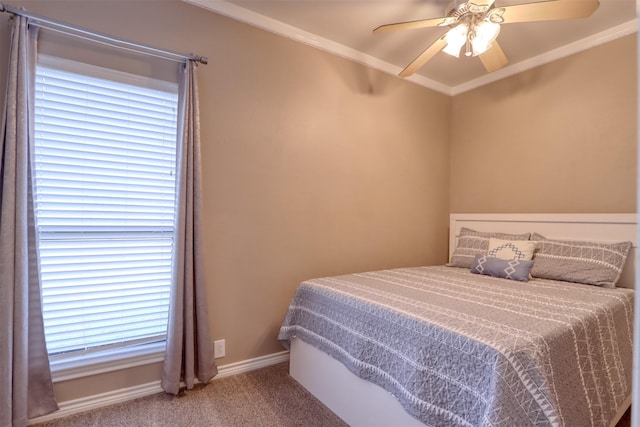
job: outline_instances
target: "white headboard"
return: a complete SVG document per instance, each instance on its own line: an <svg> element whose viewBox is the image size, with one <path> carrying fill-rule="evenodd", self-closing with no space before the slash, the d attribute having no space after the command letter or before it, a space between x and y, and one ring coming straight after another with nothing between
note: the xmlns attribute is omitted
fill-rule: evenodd
<svg viewBox="0 0 640 427"><path fill-rule="evenodd" d="M625 267L617 286L629 288L635 288L636 251L638 242L637 221L637 214L450 214L449 258L455 247L460 228L465 227L478 231L485 231L515 233L536 232L548 238L557 239L587 240L609 242L629 241L633 242L633 247L627 259Z"/></svg>

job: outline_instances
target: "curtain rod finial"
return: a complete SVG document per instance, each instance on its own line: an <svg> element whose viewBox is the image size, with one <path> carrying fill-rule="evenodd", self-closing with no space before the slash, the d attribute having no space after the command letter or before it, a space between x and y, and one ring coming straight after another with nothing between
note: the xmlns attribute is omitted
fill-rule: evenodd
<svg viewBox="0 0 640 427"><path fill-rule="evenodd" d="M195 55L194 58L194 60L203 64L206 65L208 64L208 58L203 56Z"/></svg>

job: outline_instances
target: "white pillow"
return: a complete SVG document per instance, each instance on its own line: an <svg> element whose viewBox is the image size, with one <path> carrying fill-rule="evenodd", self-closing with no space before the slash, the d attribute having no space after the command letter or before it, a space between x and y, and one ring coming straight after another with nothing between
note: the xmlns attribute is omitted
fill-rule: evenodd
<svg viewBox="0 0 640 427"><path fill-rule="evenodd" d="M532 241L524 240L517 241L513 240L503 240L494 238L490 238L487 254L488 257L494 257L507 260L515 259L516 260L532 260L534 252L536 248L536 242Z"/></svg>

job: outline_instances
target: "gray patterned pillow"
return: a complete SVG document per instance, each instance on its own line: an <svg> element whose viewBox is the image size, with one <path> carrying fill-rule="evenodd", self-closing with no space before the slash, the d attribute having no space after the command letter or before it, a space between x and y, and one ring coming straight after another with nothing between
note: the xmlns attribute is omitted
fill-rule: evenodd
<svg viewBox="0 0 640 427"><path fill-rule="evenodd" d="M529 240L530 233L520 234L512 234L493 232L480 232L463 227L460 232L456 247L447 266L467 268L471 268L476 254L486 255L489 245L489 239L493 238L505 240Z"/></svg>
<svg viewBox="0 0 640 427"><path fill-rule="evenodd" d="M532 277L542 278L595 285L607 288L613 288L619 279L632 243L628 242L609 243L601 242L562 240L547 239L541 235L534 233L531 240L538 241L538 248L534 255L534 265L531 272Z"/></svg>
<svg viewBox="0 0 640 427"><path fill-rule="evenodd" d="M473 273L514 280L525 282L528 281L531 269L534 262L530 260L506 259L496 258L478 254L475 256L473 264L470 271Z"/></svg>

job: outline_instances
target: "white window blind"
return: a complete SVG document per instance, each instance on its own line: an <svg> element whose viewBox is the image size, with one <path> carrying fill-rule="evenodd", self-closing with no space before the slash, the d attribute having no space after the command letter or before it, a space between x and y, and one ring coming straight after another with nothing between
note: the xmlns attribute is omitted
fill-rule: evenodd
<svg viewBox="0 0 640 427"><path fill-rule="evenodd" d="M67 61L39 59L36 75L35 111L35 152L34 195L46 341L50 355L84 352L165 340L170 287L175 213L176 161L177 85Z"/></svg>

